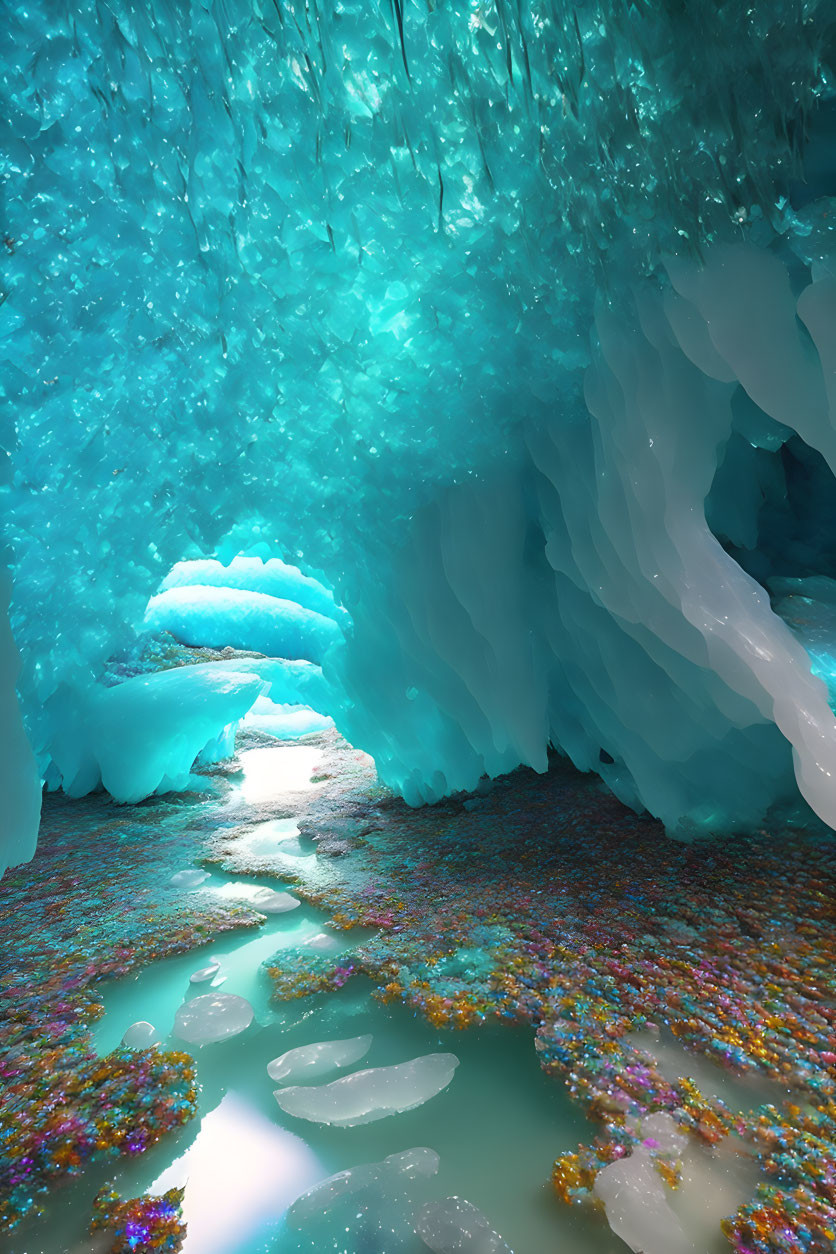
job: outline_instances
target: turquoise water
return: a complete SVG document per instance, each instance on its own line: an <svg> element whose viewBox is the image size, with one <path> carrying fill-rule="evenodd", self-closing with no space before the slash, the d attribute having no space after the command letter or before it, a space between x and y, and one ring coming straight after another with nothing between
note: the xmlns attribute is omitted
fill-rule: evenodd
<svg viewBox="0 0 836 1254"><path fill-rule="evenodd" d="M96 1164L53 1197L46 1218L22 1228L13 1239L8 1254L87 1254L100 1248L85 1234L92 1198L106 1180L114 1180L123 1197L185 1185L184 1214L190 1228L183 1254L291 1254L294 1240L282 1229L286 1210L299 1194L332 1173L419 1145L437 1151L441 1165L426 1194L433 1199L457 1193L481 1208L517 1254L619 1254L627 1249L602 1220L558 1204L548 1183L554 1157L593 1133L558 1082L542 1074L531 1029L495 1025L463 1032L436 1029L402 1005L384 1006L372 998L370 983L356 979L340 991L281 1004L270 1003L270 981L261 964L285 947L306 944L336 951L361 944L369 932L335 933L326 927L324 914L304 904L286 913L270 916L262 926L223 933L197 949L153 963L132 977L100 985L106 1013L94 1028L94 1046L103 1054L117 1046L128 1026L141 1019L153 1023L166 1047L185 1047L172 1033L176 1011L186 999L209 992L210 983L190 984L190 974L218 960L223 991L247 998L255 1017L248 1030L226 1041L188 1049L196 1058L199 1088L198 1117L136 1160ZM278 1108L266 1067L273 1058L297 1045L372 1033L372 1047L358 1067L389 1065L435 1051L454 1052L461 1062L449 1087L418 1109L355 1128L331 1128L296 1119ZM270 818L264 806L288 809L310 783L320 755L310 747L247 750L240 755L242 774L222 805L236 810L251 829L246 843L254 856L282 854L290 868L316 856L292 818ZM244 903L261 888L288 889L279 879L212 873L191 893Z"/></svg>

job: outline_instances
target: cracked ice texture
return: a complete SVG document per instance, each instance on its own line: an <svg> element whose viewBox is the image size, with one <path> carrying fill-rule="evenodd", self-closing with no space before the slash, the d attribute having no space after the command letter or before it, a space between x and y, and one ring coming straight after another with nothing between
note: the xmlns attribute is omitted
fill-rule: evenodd
<svg viewBox="0 0 836 1254"><path fill-rule="evenodd" d="M89 685L140 622L148 598L179 558L282 555L332 586L354 622L344 654L331 664L337 725L375 755L384 778L418 802L523 762L544 768L548 741L683 832L699 822L750 822L792 787L792 755L803 792L829 821L834 724L802 650L706 528L703 503L730 432L734 394L818 449L833 468L832 235L826 178L808 186L801 209L788 203L817 101L832 90L833 6L820 0L788 13L786 4L668 6L574 3L404 5L403 45L390 4L340 3L311 9L293 0L232 0L222 5L35 3L4 13L3 127L6 207L0 347L4 360L3 509L13 579L12 626L24 661L19 690L41 772L58 771L49 745L73 734ZM11 834L23 850L32 836L23 818Z"/></svg>

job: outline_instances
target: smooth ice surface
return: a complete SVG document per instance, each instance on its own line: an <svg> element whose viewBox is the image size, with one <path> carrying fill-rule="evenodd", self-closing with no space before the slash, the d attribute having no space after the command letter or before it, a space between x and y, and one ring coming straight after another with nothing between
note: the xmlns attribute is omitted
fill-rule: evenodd
<svg viewBox="0 0 836 1254"><path fill-rule="evenodd" d="M458 1062L456 1055L446 1053L436 1053L391 1066L362 1070L320 1086L295 1086L276 1091L275 1096L280 1108L298 1118L320 1123L348 1127L368 1123L421 1106L446 1088L453 1078Z"/></svg>
<svg viewBox="0 0 836 1254"><path fill-rule="evenodd" d="M766 458L799 440L836 470L836 250L826 113L833 100L832 0L627 5L610 1L381 5L277 3L80 5L8 4L0 110L8 161L0 329L4 415L0 477L22 711L39 772L51 786L96 787L97 757L73 767L109 657L135 640L149 598L181 558L268 560L255 579L201 586L213 605L235 600L238 625L279 628L269 558L323 577L351 617L345 645L324 655L334 721L411 803L433 800L523 762L542 771L551 744L682 836L757 822L771 802L802 794L826 821L836 825L836 721L804 647L768 603L757 543L745 564L731 552L756 535ZM16 859L32 847L37 807L24 754L17 813L5 840ZM12 694L14 652L2 647L4 745L20 729ZM814 568L834 546L823 531L803 545ZM711 495L732 532L721 539L705 517ZM150 718L138 756L168 735ZM166 606L193 595L179 582L161 593ZM147 793L121 778L123 796Z"/></svg>
<svg viewBox="0 0 836 1254"><path fill-rule="evenodd" d="M254 651L273 657L321 662L329 649L343 638L340 628L331 618L287 600L234 587L172 587L149 600L144 623L153 631L167 631L183 644L195 646L227 647Z"/></svg>
<svg viewBox="0 0 836 1254"><path fill-rule="evenodd" d="M254 1013L250 1002L238 995L229 993L211 993L198 996L184 1003L177 1011L175 1017L174 1032L180 1039L191 1044L200 1045L222 1041L245 1031L253 1021Z"/></svg>
<svg viewBox="0 0 836 1254"><path fill-rule="evenodd" d="M478 1208L466 1200L458 1197L449 1197L440 1201L427 1203L418 1214L416 1221L416 1231L433 1254L511 1254L510 1248Z"/></svg>
<svg viewBox="0 0 836 1254"><path fill-rule="evenodd" d="M333 1071L353 1065L365 1056L372 1044L373 1036L367 1034L346 1039L313 1043L309 1045L297 1047L279 1056L268 1064L267 1071L271 1079L288 1083L320 1077Z"/></svg>

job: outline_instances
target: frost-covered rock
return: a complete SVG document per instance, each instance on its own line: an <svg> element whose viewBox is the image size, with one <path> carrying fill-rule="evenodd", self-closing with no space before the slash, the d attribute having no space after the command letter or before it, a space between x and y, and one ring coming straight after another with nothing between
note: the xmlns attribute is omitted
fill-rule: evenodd
<svg viewBox="0 0 836 1254"><path fill-rule="evenodd" d="M191 1044L202 1045L225 1040L246 1030L253 1021L254 1013L252 1006L246 999L234 994L211 993L201 995L183 1003L176 1012L174 1030L179 1038Z"/></svg>
<svg viewBox="0 0 836 1254"><path fill-rule="evenodd" d="M437 1053L423 1056L402 1064L362 1070L320 1086L298 1086L277 1090L274 1095L280 1107L290 1115L313 1122L348 1127L368 1123L416 1108L434 1097L449 1085L459 1062L454 1054Z"/></svg>
<svg viewBox="0 0 836 1254"><path fill-rule="evenodd" d="M494 1230L482 1212L470 1202L457 1197L449 1197L440 1201L427 1203L421 1210L416 1219L416 1230L426 1246L435 1254L511 1254L510 1248L498 1233Z"/></svg>
<svg viewBox="0 0 836 1254"><path fill-rule="evenodd" d="M288 1083L320 1077L332 1071L350 1066L362 1059L370 1049L373 1039L372 1035L362 1035L353 1038L314 1043L292 1049L281 1055L268 1064L267 1071L271 1079Z"/></svg>

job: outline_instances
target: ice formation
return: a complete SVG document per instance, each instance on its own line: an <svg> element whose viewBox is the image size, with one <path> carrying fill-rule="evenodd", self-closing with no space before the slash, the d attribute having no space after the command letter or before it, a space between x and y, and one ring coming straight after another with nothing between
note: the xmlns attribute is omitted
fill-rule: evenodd
<svg viewBox="0 0 836 1254"><path fill-rule="evenodd" d="M445 1089L453 1078L459 1060L453 1054L436 1053L427 1055L396 1065L362 1070L320 1086L293 1086L275 1091L276 1101L284 1111L298 1118L336 1126L351 1127L376 1121L420 1106Z"/></svg>
<svg viewBox="0 0 836 1254"><path fill-rule="evenodd" d="M836 468L836 262L832 3L625 5L606 0L375 6L348 1L311 10L299 0L231 0L222 6L113 3L62 8L39 1L8 6L1 105L8 166L0 350L4 361L3 508L22 714L40 775L77 793L98 777L124 799L188 777L187 754L229 750L223 723L175 750L149 705L120 713L113 768L83 729L141 688L105 698L98 689L109 658L141 632L146 604L176 565L152 612L188 603L189 631L208 620L181 579L201 579L205 606L239 606L240 640L267 644L278 592L331 626L299 631L308 643L346 634L345 648L322 650L334 721L411 803L434 799L524 762L542 771L551 744L681 834L756 822L770 802L802 794L826 821L836 825L836 720L803 643L769 604L768 579L828 576L836 526L827 502ZM8 635L2 646L6 858L26 858L36 827L33 773L12 696L16 659ZM814 457L821 462L805 535L795 498ZM145 781L127 777L122 753L154 757ZM348 619L286 565L331 586ZM781 524L799 532L794 552L775 543ZM784 513L768 494L785 477Z"/></svg>
<svg viewBox="0 0 836 1254"><path fill-rule="evenodd" d="M248 1028L253 1021L254 1013L252 1006L245 998L234 994L222 993L209 993L192 998L179 1007L175 1016L174 1033L182 1040L195 1045L201 1045L218 1042L239 1034Z"/></svg>
<svg viewBox="0 0 836 1254"><path fill-rule="evenodd" d="M332 1071L352 1065L364 1057L372 1045L372 1035L362 1035L357 1037L333 1041L319 1042L291 1049L270 1062L267 1067L268 1075L275 1081L292 1082L317 1078Z"/></svg>
<svg viewBox="0 0 836 1254"><path fill-rule="evenodd" d="M435 1254L511 1254L510 1247L492 1227L481 1211L471 1203L459 1197L449 1197L439 1202L429 1202L422 1208L417 1217L416 1230L426 1246Z"/></svg>
<svg viewBox="0 0 836 1254"><path fill-rule="evenodd" d="M220 587L174 587L150 599L145 616L146 625L154 631L167 631L182 643L194 646L225 647L255 651L273 657L321 662L329 649L342 638L340 630L332 619L292 602L256 592Z"/></svg>
<svg viewBox="0 0 836 1254"><path fill-rule="evenodd" d="M305 575L296 567L277 558L270 558L265 561L258 557L237 556L226 565L214 559L183 561L176 564L161 583L160 592L183 587L209 587L235 589L262 594L301 606L320 615L342 622L346 620L345 612L335 602L333 593L319 581Z"/></svg>
<svg viewBox="0 0 836 1254"><path fill-rule="evenodd" d="M288 1227L297 1239L293 1249L301 1254L356 1254L362 1250L409 1254L415 1251L415 1231L412 1220L416 1190L438 1172L439 1157L432 1149L414 1148L387 1157L381 1162L363 1164L329 1177L298 1198L288 1210Z"/></svg>

